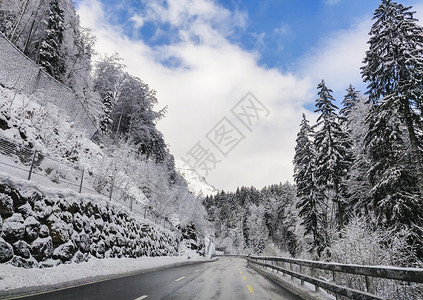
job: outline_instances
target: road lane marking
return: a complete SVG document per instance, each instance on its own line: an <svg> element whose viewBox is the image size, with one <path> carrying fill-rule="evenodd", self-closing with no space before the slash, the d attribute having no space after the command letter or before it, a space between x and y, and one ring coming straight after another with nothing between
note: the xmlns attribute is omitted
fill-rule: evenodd
<svg viewBox="0 0 423 300"><path fill-rule="evenodd" d="M240 272L241 276L243 273L241 270Z"/></svg>
<svg viewBox="0 0 423 300"><path fill-rule="evenodd" d="M249 285L247 285L247 287L250 293L254 293L254 292L253 288Z"/></svg>
<svg viewBox="0 0 423 300"><path fill-rule="evenodd" d="M174 281L177 282L185 278L185 276L183 276L179 278Z"/></svg>
<svg viewBox="0 0 423 300"><path fill-rule="evenodd" d="M241 277L245 280L246 280L246 277L245 276Z"/></svg>
<svg viewBox="0 0 423 300"><path fill-rule="evenodd" d="M199 270L195 270L195 273L201 271Z"/></svg>
<svg viewBox="0 0 423 300"><path fill-rule="evenodd" d="M148 295L144 295L142 296L141 296L133 300L140 300L148 298Z"/></svg>

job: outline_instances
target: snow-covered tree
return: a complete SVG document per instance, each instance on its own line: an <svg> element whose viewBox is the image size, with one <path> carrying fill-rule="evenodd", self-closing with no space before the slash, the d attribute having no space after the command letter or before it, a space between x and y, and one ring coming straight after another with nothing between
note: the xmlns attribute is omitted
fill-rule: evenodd
<svg viewBox="0 0 423 300"><path fill-rule="evenodd" d="M316 169L316 155L314 145L312 139L314 135L312 127L310 127L309 122L304 114L300 126L300 130L297 135L294 162L294 179L297 186L297 196L299 200L296 207L299 208L299 215L302 219L302 223L305 228L305 234L311 235L313 239L313 243L310 251L316 251L319 256L325 247L327 239L326 236L327 232L325 216L323 213L324 199L322 194L316 183L315 173Z"/></svg>
<svg viewBox="0 0 423 300"><path fill-rule="evenodd" d="M360 92L358 91L350 84L348 88L346 89L347 93L344 97L343 101L342 102L342 107L340 111L339 110L340 120L343 126L345 124L343 123L348 123L351 112L359 101L360 97L359 94Z"/></svg>
<svg viewBox="0 0 423 300"><path fill-rule="evenodd" d="M103 134L107 134L110 132L112 124L113 124L112 113L114 105L114 101L113 92L111 91L107 91L102 101L103 103L103 114L100 118L99 124L99 128L102 133Z"/></svg>
<svg viewBox="0 0 423 300"><path fill-rule="evenodd" d="M346 178L347 192L347 212L354 212L358 215L364 215L369 216L370 208L370 185L367 177L370 164L370 160L365 150L364 140L368 130L368 126L366 123L366 117L369 113L371 105L367 103L366 99L359 97L359 99L352 108L350 112L346 123L346 127L351 145L350 151L351 159L351 164Z"/></svg>
<svg viewBox="0 0 423 300"><path fill-rule="evenodd" d="M0 5L0 29L10 41L35 62L41 64L57 79L74 91L79 100L83 102L94 117L101 109L100 98L92 92L91 60L93 52L94 38L88 30L80 27L79 18L76 13L72 0L62 0L58 1L48 0L1 0Z"/></svg>
<svg viewBox="0 0 423 300"><path fill-rule="evenodd" d="M262 189L261 193L263 196L263 201L265 208L265 216L266 226L269 232L269 237L272 242L279 247L280 251L288 252L295 257L298 252L297 246L298 242L298 237L294 234L298 217L296 206L297 200L295 186L288 182L277 184L271 185Z"/></svg>
<svg viewBox="0 0 423 300"><path fill-rule="evenodd" d="M328 223L329 229L337 228L341 228L345 220L345 201L344 197L346 189L344 178L349 167L348 156L349 141L347 134L342 128L339 121L339 117L336 111L338 109L334 103L335 100L332 95L332 90L327 88L323 80L318 86L319 92L319 97L316 101L316 112L320 114L314 127L316 130L314 144L316 153L315 168L315 182L325 200L323 205L325 221Z"/></svg>
<svg viewBox="0 0 423 300"><path fill-rule="evenodd" d="M166 108L156 112L152 107L157 103L156 92L140 79L129 74L123 70L125 66L121 63L121 59L116 54L112 56L103 58L96 66L94 84L95 90L99 93L103 100L103 113L100 119L102 123L105 119L111 125L110 136L115 140L121 137L131 139L138 148L139 154L160 162L164 162L170 154L169 153L162 134L156 127L156 122L164 116ZM112 105L105 103L111 100L110 95L114 95ZM113 107L110 113L104 106Z"/></svg>
<svg viewBox="0 0 423 300"><path fill-rule="evenodd" d="M45 67L46 71L56 78L61 80L65 70L64 59L60 52L60 48L63 41L63 33L65 29L64 20L64 11L60 8L57 0L54 0L50 2L47 18L44 22L46 23L45 36L40 42L39 51L38 62L41 66Z"/></svg>
<svg viewBox="0 0 423 300"><path fill-rule="evenodd" d="M249 238L249 244L248 246L252 248L253 254L260 255L266 246L269 237L269 233L265 223L265 208L263 204L257 205L251 204L248 208L249 213L247 217L248 234Z"/></svg>
<svg viewBox="0 0 423 300"><path fill-rule="evenodd" d="M406 226L410 228L421 243L423 222L422 217L423 173L422 154L423 128L422 124L423 78L423 30L414 17L410 7L406 7L391 0L383 0L375 12L373 17L375 21L370 32L369 49L364 60L365 64L362 68L362 76L368 84L367 96L373 105L367 119L369 130L365 141L370 160L369 181L371 186L372 204L379 225L390 227L399 228Z"/></svg>
<svg viewBox="0 0 423 300"><path fill-rule="evenodd" d="M414 12L410 10L411 8L390 0L383 0L379 7L375 11L373 19L375 21L370 32L369 49L366 53L362 70L363 79L368 83L368 92L369 100L378 107L372 110L374 118L380 119L379 114L398 115L400 124L404 126L403 130L410 148L413 172L416 176L418 192L423 193L423 184L422 133L423 73L423 29L413 16ZM379 121L371 120L375 123Z"/></svg>
<svg viewBox="0 0 423 300"><path fill-rule="evenodd" d="M406 139L404 132L406 130L395 111L383 109L382 106L374 106L368 118L369 130L365 139L365 144L370 160L370 168L368 173L368 177L371 187L372 205L372 209L375 213L379 224L387 227L396 226L401 226L401 224L419 224L421 221L418 212L421 211L421 195L417 186L417 180L412 160L409 152L410 146Z"/></svg>
<svg viewBox="0 0 423 300"><path fill-rule="evenodd" d="M1 16L0 20L1 24L0 28L7 38L26 54L34 60L38 55L37 51L31 51L30 49L34 42L40 39L39 32L44 31L44 26L42 21L48 8L49 3L44 0L4 0L0 2L0 8Z"/></svg>

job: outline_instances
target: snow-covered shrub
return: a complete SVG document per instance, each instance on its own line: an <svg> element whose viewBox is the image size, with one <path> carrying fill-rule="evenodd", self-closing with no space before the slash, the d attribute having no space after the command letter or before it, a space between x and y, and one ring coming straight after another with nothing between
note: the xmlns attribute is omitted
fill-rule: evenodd
<svg viewBox="0 0 423 300"><path fill-rule="evenodd" d="M344 264L393 266L406 267L419 267L414 254L407 243L408 233L403 231L399 232L384 231L380 229L374 231L368 224L366 219L362 217L352 217L349 224L333 239L332 245L324 250L323 259ZM416 285L401 284L393 281L374 277L373 281L375 293L385 298L394 299L414 299L423 292L420 286L420 294ZM365 291L366 287L365 277L361 276L338 273L337 276L337 283ZM413 262L411 266L409 262Z"/></svg>
<svg viewBox="0 0 423 300"><path fill-rule="evenodd" d="M270 256L287 257L291 257L291 254L288 252L283 251L277 246L272 242L268 242L263 250L262 255L265 256Z"/></svg>
<svg viewBox="0 0 423 300"><path fill-rule="evenodd" d="M249 206L249 214L247 217L248 234L249 242L248 244L251 249L253 254L260 255L263 251L267 244L269 239L269 231L266 225L265 220L265 207L261 204L257 206L253 204Z"/></svg>

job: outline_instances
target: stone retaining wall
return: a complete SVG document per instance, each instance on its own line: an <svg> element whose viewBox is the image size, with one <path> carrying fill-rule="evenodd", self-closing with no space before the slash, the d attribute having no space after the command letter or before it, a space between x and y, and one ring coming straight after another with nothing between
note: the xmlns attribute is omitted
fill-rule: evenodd
<svg viewBox="0 0 423 300"><path fill-rule="evenodd" d="M114 205L106 201L87 201L69 196L46 197L40 191L32 190L21 192L4 184L0 183L0 263L6 263L26 268L55 266L62 263L81 262L86 261L93 256L99 258L116 257L167 256L177 255L177 241L173 234L136 218L123 208Z"/></svg>

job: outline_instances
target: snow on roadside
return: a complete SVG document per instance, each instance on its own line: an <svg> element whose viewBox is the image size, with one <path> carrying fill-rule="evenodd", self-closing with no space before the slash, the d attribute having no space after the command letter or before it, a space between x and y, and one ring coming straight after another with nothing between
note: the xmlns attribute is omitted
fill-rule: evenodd
<svg viewBox="0 0 423 300"><path fill-rule="evenodd" d="M146 271L162 267L183 263L196 261L200 262L210 261L200 256L191 254L188 259L188 255L169 257L171 256L155 257L127 258L114 258L102 259L92 258L87 262L76 264L64 264L54 267L42 269L26 269L17 267L10 265L2 265L0 269L0 292L5 292L17 289L32 287L39 287L55 285L59 286L72 281L91 281L96 277L102 277L130 273Z"/></svg>

